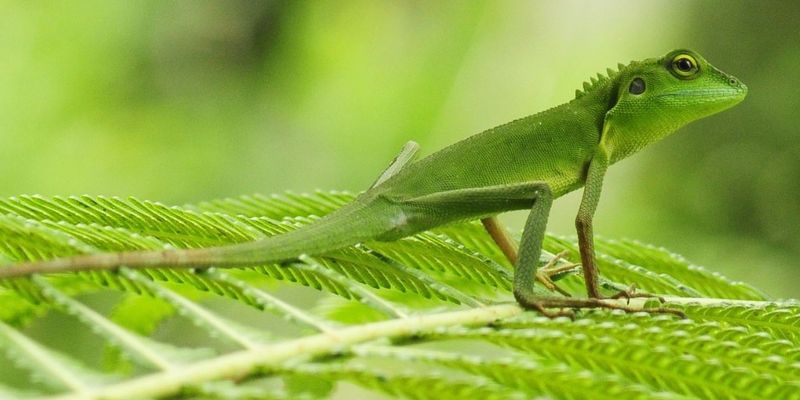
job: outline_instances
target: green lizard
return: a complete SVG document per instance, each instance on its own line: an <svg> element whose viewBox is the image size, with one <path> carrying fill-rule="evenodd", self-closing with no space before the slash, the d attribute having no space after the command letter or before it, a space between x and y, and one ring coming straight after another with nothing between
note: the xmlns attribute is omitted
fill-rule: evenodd
<svg viewBox="0 0 800 400"><path fill-rule="evenodd" d="M413 161L417 146L411 141L374 184L351 203L301 229L257 241L220 247L90 254L49 260L21 263L0 269L0 279L63 271L113 269L123 265L130 268L167 267L230 267L291 260L305 254L315 255L370 240L391 241L442 225L463 220L482 219L487 230L515 266L513 293L520 306L552 316L570 312L550 310L556 308L609 307L634 311L625 306L601 300L593 248L592 221L600 196L603 179L608 166L663 138L689 122L717 113L742 101L747 92L747 87L735 78L717 69L696 53L688 50L675 50L662 57L633 62L592 80L568 103L491 129L463 140L418 161ZM586 299L534 295L534 279L549 282L548 275L537 271L548 214L553 200L583 186L584 190L576 221L583 275L588 295ZM518 209L531 209L521 239L518 252L495 219L496 214ZM654 308L647 311L673 312L665 308ZM618 297L635 295L625 290Z"/></svg>

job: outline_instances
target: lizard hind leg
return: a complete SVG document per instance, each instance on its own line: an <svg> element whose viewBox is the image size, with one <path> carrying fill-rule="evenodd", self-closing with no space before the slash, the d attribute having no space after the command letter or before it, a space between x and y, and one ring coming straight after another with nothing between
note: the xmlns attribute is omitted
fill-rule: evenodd
<svg viewBox="0 0 800 400"><path fill-rule="evenodd" d="M435 204L437 208L458 210L466 217L470 213L480 214L492 210L498 211L507 210L510 203L531 207L522 236L514 271L513 294L521 307L536 310L548 317L569 316L573 314L569 309L586 308L602 308L619 309L627 312L646 311L679 314L679 310L665 309L642 309L628 306L618 305L617 301L593 298L583 299L549 296L540 296L534 293L534 287L544 234L553 197L547 182L534 181L509 185L464 189L442 192L405 200L406 207L424 210ZM418 230L426 227L415 226Z"/></svg>
<svg viewBox="0 0 800 400"><path fill-rule="evenodd" d="M517 265L518 255L518 250L517 246L508 234L505 228L498 218L495 216L481 219L482 224L487 232L503 253L508 261L513 265ZM573 269L578 265L572 264L564 266L555 267L556 263L566 255L566 252L562 252L554 257L543 267L537 270L536 275L536 279L545 286L548 290L557 292L568 297L572 296L568 292L560 288L553 282L552 277Z"/></svg>

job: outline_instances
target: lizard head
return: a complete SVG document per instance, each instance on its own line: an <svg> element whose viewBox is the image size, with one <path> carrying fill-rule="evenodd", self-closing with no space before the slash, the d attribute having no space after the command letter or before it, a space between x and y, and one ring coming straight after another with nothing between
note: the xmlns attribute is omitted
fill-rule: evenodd
<svg viewBox="0 0 800 400"><path fill-rule="evenodd" d="M747 94L747 87L736 78L714 67L698 54L692 51L682 49L670 52L663 57L634 62L621 68L611 81L610 108L606 115L606 123L610 122L607 143L611 147L613 159L618 160L667 135L689 122L720 112L741 102Z"/></svg>

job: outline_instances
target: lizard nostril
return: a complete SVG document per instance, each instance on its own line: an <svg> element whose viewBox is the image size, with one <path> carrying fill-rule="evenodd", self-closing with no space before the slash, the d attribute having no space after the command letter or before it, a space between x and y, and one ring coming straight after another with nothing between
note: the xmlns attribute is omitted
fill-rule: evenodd
<svg viewBox="0 0 800 400"><path fill-rule="evenodd" d="M736 79L732 78L729 79L729 84L732 85L737 85L738 83Z"/></svg>

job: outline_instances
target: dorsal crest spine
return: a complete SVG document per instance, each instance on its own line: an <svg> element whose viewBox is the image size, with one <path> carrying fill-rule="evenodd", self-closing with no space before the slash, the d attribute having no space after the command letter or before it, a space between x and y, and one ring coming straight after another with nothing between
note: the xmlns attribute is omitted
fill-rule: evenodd
<svg viewBox="0 0 800 400"><path fill-rule="evenodd" d="M617 70L610 68L606 68L606 74L598 73L596 77L590 77L589 81L585 81L583 84L583 89L577 89L575 93L575 97L576 99L581 97L592 90L596 87L609 81L618 75L626 66L620 62L617 66Z"/></svg>

